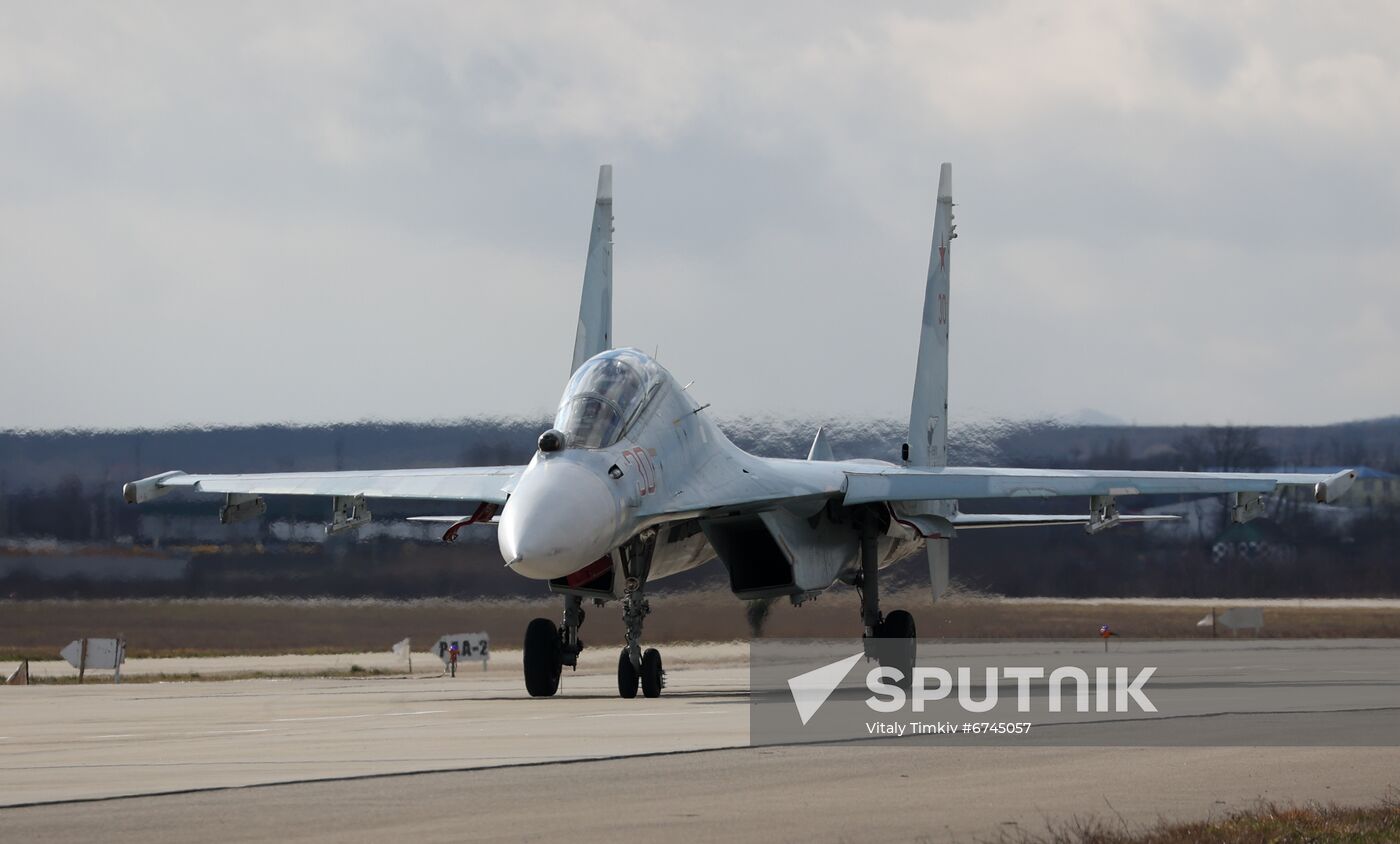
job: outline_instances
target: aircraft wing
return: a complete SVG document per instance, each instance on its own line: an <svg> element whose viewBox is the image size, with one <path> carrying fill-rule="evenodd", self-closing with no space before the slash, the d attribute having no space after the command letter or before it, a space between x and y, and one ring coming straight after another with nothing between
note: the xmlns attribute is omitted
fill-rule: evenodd
<svg viewBox="0 0 1400 844"><path fill-rule="evenodd" d="M1284 486L1309 486L1319 502L1332 502L1347 491L1356 477L1352 469L1333 474L1123 471L1060 469L898 466L870 461L813 461L772 459L765 462L764 471L745 472L743 484L715 494L713 489L678 497L655 514L669 519L712 515L716 513L765 509L807 501L820 508L822 500L836 498L846 505L1023 497L1108 496L1180 494L1189 495L1271 493ZM958 514L957 528L982 528L1089 523L1088 515ZM1152 521L1152 517L1122 515L1121 522Z"/></svg>
<svg viewBox="0 0 1400 844"><path fill-rule="evenodd" d="M293 495L469 501L503 504L525 467L520 466L480 467L250 474L190 474L174 471L127 483L123 488L123 496L129 504L149 501L177 488L186 488L197 492L251 495Z"/></svg>
<svg viewBox="0 0 1400 844"><path fill-rule="evenodd" d="M1124 471L962 467L889 467L848 469L843 502L848 505L881 501L1074 496L1113 496L1171 494L1271 493L1281 486L1312 486L1319 502L1330 502L1343 495L1357 476L1352 469L1332 475L1308 474Z"/></svg>

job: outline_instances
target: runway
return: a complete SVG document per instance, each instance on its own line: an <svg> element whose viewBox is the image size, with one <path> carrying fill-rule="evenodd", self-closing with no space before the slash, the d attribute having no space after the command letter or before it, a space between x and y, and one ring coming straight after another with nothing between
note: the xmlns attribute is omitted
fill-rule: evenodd
<svg viewBox="0 0 1400 844"><path fill-rule="evenodd" d="M1163 816L1195 819L1257 800L1373 802L1400 785L1400 748L1386 747L915 747L887 741L876 745L748 748L748 673L729 648L722 660L703 647L672 649L668 692L659 700L619 700L614 687L615 653L589 652L578 676L567 676L562 698L526 699L516 670L501 659L486 674L467 666L456 678L275 680L0 688L0 829L12 840L58 840L86 836L107 840L296 840L597 838L646 833L772 840L857 840L876 834L934 840L986 838L1014 824L1043 831L1044 819L1090 814L1142 824ZM1337 721L1368 717L1372 729L1394 730L1397 710L1373 706L1365 713L1347 712L1328 691L1332 667L1400 654L1400 642L1220 642L1209 661L1239 684L1282 682L1277 672L1250 674L1262 648L1284 652L1302 689ZM1388 676L1362 678L1377 702L1400 705L1400 680ZM1227 707L1190 716L1219 721ZM1005 643L1008 654L1027 649L1026 643Z"/></svg>

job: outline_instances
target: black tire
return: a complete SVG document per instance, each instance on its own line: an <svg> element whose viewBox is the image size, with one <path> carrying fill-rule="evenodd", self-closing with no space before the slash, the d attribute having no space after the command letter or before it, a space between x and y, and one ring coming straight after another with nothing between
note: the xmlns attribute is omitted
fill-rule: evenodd
<svg viewBox="0 0 1400 844"><path fill-rule="evenodd" d="M664 686L664 674L661 656L655 648L645 650L643 655L640 682L643 694L645 698L655 698L659 697Z"/></svg>
<svg viewBox="0 0 1400 844"><path fill-rule="evenodd" d="M877 637L882 640L879 644L879 661L881 666L897 669L900 673L902 678L897 685L907 692L912 688L912 674L916 656L916 628L911 614L902 610L895 610L888 614L877 630Z"/></svg>
<svg viewBox="0 0 1400 844"><path fill-rule="evenodd" d="M639 682L639 676L631 661L628 650L624 648L620 653L618 666L618 686L620 698L631 699L636 698Z"/></svg>
<svg viewBox="0 0 1400 844"><path fill-rule="evenodd" d="M555 695L558 689L562 670L561 642L558 628L550 619L536 618L529 623L525 636L523 660L525 684L529 695L533 697L547 697Z"/></svg>
<svg viewBox="0 0 1400 844"><path fill-rule="evenodd" d="M916 638L915 622L911 614L903 610L896 610L891 612L885 617L882 627L881 638L903 638L912 639Z"/></svg>

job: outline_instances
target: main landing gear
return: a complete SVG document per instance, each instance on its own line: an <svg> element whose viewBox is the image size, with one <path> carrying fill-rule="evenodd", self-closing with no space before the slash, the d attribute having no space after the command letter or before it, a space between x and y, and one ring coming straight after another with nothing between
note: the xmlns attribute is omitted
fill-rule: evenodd
<svg viewBox="0 0 1400 844"><path fill-rule="evenodd" d="M898 673L896 684L908 692L912 685L912 676L916 653L916 630L912 615L905 610L895 610L886 615L881 614L879 603L878 531L873 519L867 515L860 523L861 571L855 585L860 596L865 656L878 660L881 667L895 669Z"/></svg>
<svg viewBox="0 0 1400 844"><path fill-rule="evenodd" d="M565 604L562 628L546 618L536 618L528 625L525 637L523 659L526 688L531 697L548 697L557 693L564 665L577 668L578 657L584 646L578 634L585 616L581 597L569 595L564 598Z"/></svg>

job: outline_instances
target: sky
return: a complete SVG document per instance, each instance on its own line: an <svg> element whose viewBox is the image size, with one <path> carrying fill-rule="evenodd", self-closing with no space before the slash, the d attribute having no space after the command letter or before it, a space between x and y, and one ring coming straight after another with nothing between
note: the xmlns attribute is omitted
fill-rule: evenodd
<svg viewBox="0 0 1400 844"><path fill-rule="evenodd" d="M615 340L650 351L720 417L900 418L908 414L939 164L951 160L959 231L952 267L950 420L1102 414L1141 424L1311 424L1400 414L1400 5L1392 3L635 3L0 3L0 429L429 420L550 413L567 379L598 164L615 165Z"/></svg>

